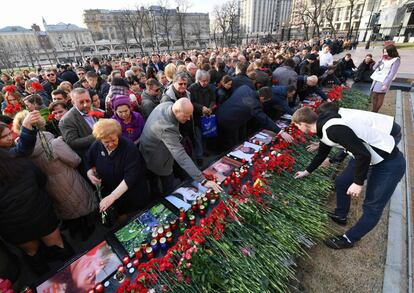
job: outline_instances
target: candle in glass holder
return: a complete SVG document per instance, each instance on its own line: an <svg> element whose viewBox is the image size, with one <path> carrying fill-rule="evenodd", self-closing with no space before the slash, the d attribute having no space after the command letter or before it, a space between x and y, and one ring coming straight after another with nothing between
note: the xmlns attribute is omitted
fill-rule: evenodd
<svg viewBox="0 0 414 293"><path fill-rule="evenodd" d="M95 287L95 291L99 293L105 292L104 291L104 286L100 283L98 283Z"/></svg>
<svg viewBox="0 0 414 293"><path fill-rule="evenodd" d="M207 209L208 205L208 199L209 198L205 197L203 199L203 204L206 209Z"/></svg>
<svg viewBox="0 0 414 293"><path fill-rule="evenodd" d="M159 242L161 250L165 251L168 247L167 241L165 237L162 237Z"/></svg>
<svg viewBox="0 0 414 293"><path fill-rule="evenodd" d="M164 236L164 229L161 225L158 229L157 234L158 232L158 239Z"/></svg>
<svg viewBox="0 0 414 293"><path fill-rule="evenodd" d="M170 224L166 224L165 226L164 224L164 232L166 233L171 231L171 227Z"/></svg>
<svg viewBox="0 0 414 293"><path fill-rule="evenodd" d="M173 219L175 220L171 220L170 223L171 229L174 230L177 228L177 219Z"/></svg>
<svg viewBox="0 0 414 293"><path fill-rule="evenodd" d="M189 218L189 222L191 226L194 226L196 223L195 216L193 215L192 214Z"/></svg>
<svg viewBox="0 0 414 293"><path fill-rule="evenodd" d="M197 203L197 201L193 201L191 205L191 208L194 213L197 212L198 208Z"/></svg>
<svg viewBox="0 0 414 293"><path fill-rule="evenodd" d="M126 256L122 259L122 263L125 265L127 265L130 261L129 257L127 256Z"/></svg>
<svg viewBox="0 0 414 293"><path fill-rule="evenodd" d="M154 239L158 240L159 238L159 234L157 232L153 232L151 235L152 239Z"/></svg>
<svg viewBox="0 0 414 293"><path fill-rule="evenodd" d="M205 214L205 209L204 205L200 205L199 209L200 213L200 216L204 216Z"/></svg>
<svg viewBox="0 0 414 293"><path fill-rule="evenodd" d="M120 265L117 270L117 271L121 273L125 273L126 270L124 266Z"/></svg>
<svg viewBox="0 0 414 293"><path fill-rule="evenodd" d="M217 199L213 198L210 200L210 204L213 205L215 204L216 200Z"/></svg>
<svg viewBox="0 0 414 293"><path fill-rule="evenodd" d="M132 264L135 268L139 268L138 267L140 263L138 259L134 259L132 263Z"/></svg>
<svg viewBox="0 0 414 293"><path fill-rule="evenodd" d="M147 241L143 241L141 244L141 248L144 252L145 250L148 246L148 242Z"/></svg>
<svg viewBox="0 0 414 293"><path fill-rule="evenodd" d="M142 251L141 247L136 247L138 248L134 248L134 253L136 258L139 259L142 257Z"/></svg>
<svg viewBox="0 0 414 293"><path fill-rule="evenodd" d="M167 232L166 234L166 238L168 243L172 243L173 239L173 237L172 232Z"/></svg>
<svg viewBox="0 0 414 293"><path fill-rule="evenodd" d="M149 247L146 248L145 252L148 259L152 259L154 257L154 253L152 249L153 248L149 246Z"/></svg>
<svg viewBox="0 0 414 293"><path fill-rule="evenodd" d="M185 209L184 208L180 208L180 212L179 215L180 219L181 217L185 218Z"/></svg>
<svg viewBox="0 0 414 293"><path fill-rule="evenodd" d="M153 239L150 243L153 253L157 253L158 247L158 241L155 239Z"/></svg>

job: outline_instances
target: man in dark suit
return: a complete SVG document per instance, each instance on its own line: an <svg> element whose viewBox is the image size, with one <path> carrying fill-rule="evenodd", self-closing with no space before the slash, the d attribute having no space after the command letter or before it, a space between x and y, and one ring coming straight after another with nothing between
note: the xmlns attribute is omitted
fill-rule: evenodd
<svg viewBox="0 0 414 293"><path fill-rule="evenodd" d="M71 92L71 95L73 106L62 118L59 123L59 128L66 143L83 159L89 147L95 140L92 133L93 126L97 120L97 117L90 116L91 108L91 98L87 89L77 88Z"/></svg>
<svg viewBox="0 0 414 293"><path fill-rule="evenodd" d="M151 60L149 64L149 66L154 68L154 69L157 74L159 71L164 71L164 65L160 60L160 58L158 54L154 53L151 56Z"/></svg>

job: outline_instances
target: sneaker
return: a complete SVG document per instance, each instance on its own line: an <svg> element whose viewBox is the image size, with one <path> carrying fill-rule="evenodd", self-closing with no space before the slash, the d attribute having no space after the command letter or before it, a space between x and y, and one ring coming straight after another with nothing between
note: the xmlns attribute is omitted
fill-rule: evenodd
<svg viewBox="0 0 414 293"><path fill-rule="evenodd" d="M345 217L341 217L337 215L333 212L328 212L328 215L332 220L333 221L342 226L348 225L347 224L347 218Z"/></svg>
<svg viewBox="0 0 414 293"><path fill-rule="evenodd" d="M350 242L345 236L341 235L336 235L325 240L324 242L327 247L334 249L345 249L352 248L354 245L354 243Z"/></svg>

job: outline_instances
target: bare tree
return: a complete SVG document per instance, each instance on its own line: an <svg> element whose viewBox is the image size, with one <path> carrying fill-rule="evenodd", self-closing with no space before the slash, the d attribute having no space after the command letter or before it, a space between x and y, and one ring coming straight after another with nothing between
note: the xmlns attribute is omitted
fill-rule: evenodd
<svg viewBox="0 0 414 293"><path fill-rule="evenodd" d="M158 22L160 30L160 34L163 42L166 43L168 52L170 52L171 42L171 33L174 29L174 25L175 23L173 19L174 13L173 15L173 10L166 8L169 7L169 1L167 0L159 0L158 4L161 7L159 13L159 22Z"/></svg>
<svg viewBox="0 0 414 293"><path fill-rule="evenodd" d="M302 12L304 16L308 18L308 19L312 24L313 31L312 33L313 37L315 34L320 37L320 27L323 21L322 17L324 6L324 1L322 0L305 0L305 2L307 2L304 6Z"/></svg>
<svg viewBox="0 0 414 293"><path fill-rule="evenodd" d="M177 16L177 20L179 28L178 32L179 32L181 43L182 48L185 49L185 38L186 34L185 29L185 24L186 14L187 10L191 7L188 0L175 0L176 6Z"/></svg>
<svg viewBox="0 0 414 293"><path fill-rule="evenodd" d="M215 6L213 10L214 20L214 25L215 31L214 29L214 34L219 33L221 33L221 47L224 47L227 39L227 16L225 11L222 6Z"/></svg>
<svg viewBox="0 0 414 293"><path fill-rule="evenodd" d="M147 31L149 36L149 40L152 50L155 51L155 47L154 43L158 43L153 41L155 40L155 37L156 32L155 29L155 22L154 20L152 11L144 7L141 7L141 13L142 25L146 26L145 27L146 32Z"/></svg>
<svg viewBox="0 0 414 293"><path fill-rule="evenodd" d="M237 34L239 30L239 14L238 1L236 0L230 0L224 4L224 8L227 20L228 28L229 34L230 32L229 46L234 44L235 42L235 37Z"/></svg>
<svg viewBox="0 0 414 293"><path fill-rule="evenodd" d="M13 58L12 53L13 52L9 45L5 42L1 40L0 41L0 63L1 67L6 68L8 72L11 72L16 65L16 64L12 62Z"/></svg>
<svg viewBox="0 0 414 293"><path fill-rule="evenodd" d="M36 55L35 48L26 40L24 40L21 48L26 60L28 60L28 65L30 65L34 68L35 68L34 58L36 58L37 54ZM30 64L29 63L30 61Z"/></svg>
<svg viewBox="0 0 414 293"><path fill-rule="evenodd" d="M142 54L144 54L143 41L144 36L144 32L142 24L142 15L141 10L138 6L133 10L124 10L122 13L128 25L131 29L133 38L140 49Z"/></svg>
<svg viewBox="0 0 414 293"><path fill-rule="evenodd" d="M334 15L335 7L336 5L335 0L327 0L327 1L325 4L325 10L324 8L325 13L325 17L331 31L331 33L336 39L336 29L334 23Z"/></svg>
<svg viewBox="0 0 414 293"><path fill-rule="evenodd" d="M349 25L347 34L347 38L351 38L350 37L352 33L352 21L355 5L355 0L348 0L348 1L350 5L349 21Z"/></svg>
<svg viewBox="0 0 414 293"><path fill-rule="evenodd" d="M129 36L128 29L130 27L126 17L125 16L125 11L122 12L115 16L115 20L117 33L117 37L120 38L124 45L126 52L127 54L129 49L128 46L129 45L128 40Z"/></svg>

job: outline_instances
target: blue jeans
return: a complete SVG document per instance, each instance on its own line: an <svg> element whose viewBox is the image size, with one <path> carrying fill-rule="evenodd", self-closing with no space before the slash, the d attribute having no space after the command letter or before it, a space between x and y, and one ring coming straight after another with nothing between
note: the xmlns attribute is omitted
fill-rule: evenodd
<svg viewBox="0 0 414 293"><path fill-rule="evenodd" d="M391 159L387 159L378 164L370 166L367 180L367 184L363 207L363 214L356 224L345 233L349 240L353 242L358 241L375 227L380 219L382 212L392 195L397 185L405 173L405 159L400 151L397 156ZM337 197L337 207L335 210L335 214L341 217L346 217L349 211L351 198L346 193L349 187L353 182L353 178L355 167L355 159L350 159L348 165L341 174L335 181Z"/></svg>

